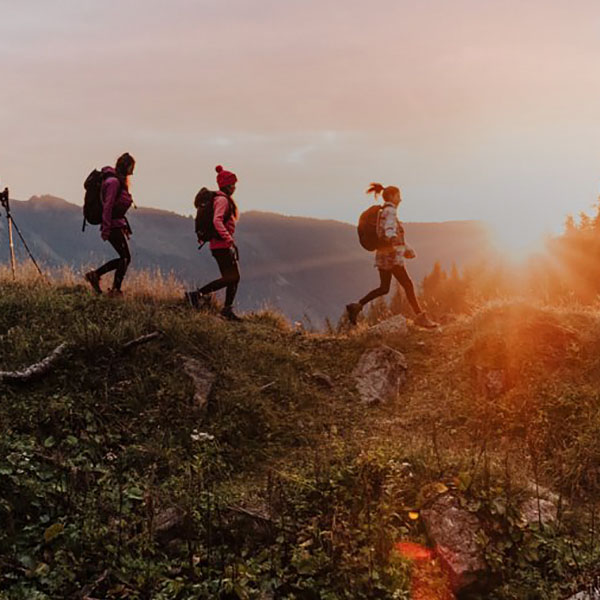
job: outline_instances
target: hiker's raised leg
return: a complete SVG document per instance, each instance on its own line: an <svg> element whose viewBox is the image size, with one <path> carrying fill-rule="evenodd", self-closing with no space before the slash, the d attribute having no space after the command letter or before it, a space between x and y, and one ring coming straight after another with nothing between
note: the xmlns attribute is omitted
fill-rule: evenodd
<svg viewBox="0 0 600 600"><path fill-rule="evenodd" d="M359 300L359 303L362 307L376 298L385 295L389 292L391 283L392 273L391 271L379 269L380 283L379 287L371 291L365 296Z"/></svg>

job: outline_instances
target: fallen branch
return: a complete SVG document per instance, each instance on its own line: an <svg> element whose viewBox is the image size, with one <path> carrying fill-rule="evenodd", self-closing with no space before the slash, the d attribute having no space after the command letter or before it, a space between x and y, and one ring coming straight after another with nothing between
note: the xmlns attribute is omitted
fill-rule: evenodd
<svg viewBox="0 0 600 600"><path fill-rule="evenodd" d="M155 339L161 336L163 334L159 331L154 331L154 332L142 336L128 342L123 345L122 349L125 351L129 349L138 345L146 343Z"/></svg>
<svg viewBox="0 0 600 600"><path fill-rule="evenodd" d="M259 388L259 390L257 391L261 392L265 391L273 386L277 383L276 381L272 381L268 383Z"/></svg>
<svg viewBox="0 0 600 600"><path fill-rule="evenodd" d="M274 525L274 521L270 518L257 512L238 506L234 505L226 505L225 509L231 512L244 516L248 517L256 521L266 524L270 525Z"/></svg>
<svg viewBox="0 0 600 600"><path fill-rule="evenodd" d="M67 349L67 343L63 342L49 355L41 361L32 365L21 371L0 371L0 382L28 382L46 375L58 361Z"/></svg>

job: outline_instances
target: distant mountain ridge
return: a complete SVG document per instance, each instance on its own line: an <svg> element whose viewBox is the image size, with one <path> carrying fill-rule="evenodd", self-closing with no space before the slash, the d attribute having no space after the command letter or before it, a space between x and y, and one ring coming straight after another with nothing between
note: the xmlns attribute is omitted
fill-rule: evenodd
<svg viewBox="0 0 600 600"><path fill-rule="evenodd" d="M320 326L327 317L334 320L340 316L346 303L357 299L378 283L377 273L373 266L373 255L359 247L355 226L341 222L252 211L241 214L237 236L241 257L242 282L239 293L239 305L242 310L252 310L267 305L278 308L291 320L308 321ZM111 247L102 242L96 227L88 226L82 234L82 208L54 196L35 196L27 201L11 201L13 215L37 259L52 267L67 264L75 268L100 262L114 255ZM131 240L134 268L160 269L172 273L192 287L214 278L218 272L208 249L198 252L192 218L164 210L142 207L129 213L134 234ZM417 258L407 264L414 281L418 282L429 272L437 259L447 268L453 263L460 267L491 252L488 230L482 223L474 221L455 221L438 223L405 223L407 239L417 252ZM0 261L8 261L6 219L0 220Z"/></svg>

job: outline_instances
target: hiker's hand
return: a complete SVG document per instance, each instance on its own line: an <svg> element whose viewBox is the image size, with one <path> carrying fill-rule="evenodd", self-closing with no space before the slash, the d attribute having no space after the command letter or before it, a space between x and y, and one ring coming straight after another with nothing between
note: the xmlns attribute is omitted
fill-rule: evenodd
<svg viewBox="0 0 600 600"><path fill-rule="evenodd" d="M229 249L232 257L235 261L238 261L239 259L239 252L237 247L235 243L232 243L232 244Z"/></svg>
<svg viewBox="0 0 600 600"><path fill-rule="evenodd" d="M404 253L404 257L408 259L413 259L417 256L416 255L415 251L411 248L407 248Z"/></svg>

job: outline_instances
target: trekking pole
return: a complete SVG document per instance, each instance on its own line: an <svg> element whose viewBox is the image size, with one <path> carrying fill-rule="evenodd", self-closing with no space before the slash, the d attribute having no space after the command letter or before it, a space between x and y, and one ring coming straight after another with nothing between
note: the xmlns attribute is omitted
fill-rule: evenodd
<svg viewBox="0 0 600 600"><path fill-rule="evenodd" d="M0 193L0 204L5 208L8 227L8 231L11 265L13 280L16 278L16 265L12 230L13 226L30 258L42 278L46 281L48 281L35 259L11 213L9 201L9 191L6 187L3 192Z"/></svg>
<svg viewBox="0 0 600 600"><path fill-rule="evenodd" d="M10 215L9 202L9 193L8 188L5 188L3 192L0 193L0 204L4 207L6 211L7 227L8 234L9 252L11 267L13 281L16 277L15 268L15 259L13 238L12 225L12 220Z"/></svg>

